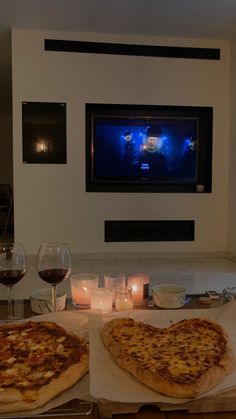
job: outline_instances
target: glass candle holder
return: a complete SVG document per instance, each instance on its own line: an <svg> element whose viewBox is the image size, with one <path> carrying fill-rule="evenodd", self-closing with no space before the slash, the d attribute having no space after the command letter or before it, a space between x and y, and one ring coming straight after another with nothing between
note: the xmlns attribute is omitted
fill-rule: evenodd
<svg viewBox="0 0 236 419"><path fill-rule="evenodd" d="M91 304L91 290L95 288L98 288L98 284L99 278L97 274L89 273L79 273L71 276L70 280L71 284L71 289L72 301L73 305L77 308L90 308Z"/></svg>
<svg viewBox="0 0 236 419"><path fill-rule="evenodd" d="M103 313L107 313L112 311L112 298L113 294L111 288L95 288L91 290L91 309L99 310Z"/></svg>
<svg viewBox="0 0 236 419"><path fill-rule="evenodd" d="M144 273L137 273L130 275L128 278L128 287L132 287L132 296L134 304L135 305L143 305L147 304L148 297L149 293L149 284L150 280L148 275Z"/></svg>
<svg viewBox="0 0 236 419"><path fill-rule="evenodd" d="M119 288L123 288L125 287L125 283L126 277L125 279L125 274L121 273L106 273L108 274L104 274L104 287L106 288L110 288L112 289L113 297L113 305L115 305L116 295L116 290Z"/></svg>
<svg viewBox="0 0 236 419"><path fill-rule="evenodd" d="M132 290L130 287L126 287L124 288L120 288L116 290L116 296L115 307L117 311L122 311L129 310L133 309L134 303L133 304L132 294Z"/></svg>

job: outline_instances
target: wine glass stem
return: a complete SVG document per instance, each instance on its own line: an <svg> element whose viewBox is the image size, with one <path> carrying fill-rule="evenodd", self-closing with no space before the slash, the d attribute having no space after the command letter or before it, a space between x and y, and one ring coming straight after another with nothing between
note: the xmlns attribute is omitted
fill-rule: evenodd
<svg viewBox="0 0 236 419"><path fill-rule="evenodd" d="M53 312L56 312L57 311L56 302L57 287L58 286L54 285L52 287L52 304Z"/></svg>
<svg viewBox="0 0 236 419"><path fill-rule="evenodd" d="M12 288L10 285L8 288L8 319L11 320L13 319L12 301Z"/></svg>

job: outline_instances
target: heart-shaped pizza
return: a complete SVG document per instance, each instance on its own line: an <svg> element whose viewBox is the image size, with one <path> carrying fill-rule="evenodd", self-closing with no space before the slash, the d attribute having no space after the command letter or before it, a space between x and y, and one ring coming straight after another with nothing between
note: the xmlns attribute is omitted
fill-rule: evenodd
<svg viewBox="0 0 236 419"><path fill-rule="evenodd" d="M105 345L120 366L131 373L141 382L162 394L174 397L187 398L194 398L205 392L223 380L226 374L231 373L234 367L234 356L229 344L227 333L221 325L208 319L200 318L185 319L166 328L156 328L151 325L128 318L115 318L105 324L102 334Z"/></svg>

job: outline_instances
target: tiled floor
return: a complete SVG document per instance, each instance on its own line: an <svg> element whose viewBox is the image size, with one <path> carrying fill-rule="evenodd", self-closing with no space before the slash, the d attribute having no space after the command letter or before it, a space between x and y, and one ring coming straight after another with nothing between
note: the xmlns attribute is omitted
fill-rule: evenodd
<svg viewBox="0 0 236 419"><path fill-rule="evenodd" d="M99 274L100 282L102 286L103 277L104 273L113 272L123 272L127 275L132 273L143 272L148 273L150 277L150 285L149 289L150 295L152 286L157 283L177 283L186 287L187 293L194 294L205 292L206 289L214 289L220 293L225 287L232 286L236 286L236 262L224 257L176 257L132 257L128 258L114 257L103 257L89 258L73 257L72 262L73 268L72 273L79 272L93 272ZM49 286L39 278L35 269L35 257L28 257L28 271L25 277L17 284L13 288L13 295L15 299L29 298L32 291ZM7 299L7 288L0 284L0 299ZM68 279L62 284L68 296L70 296L70 280Z"/></svg>

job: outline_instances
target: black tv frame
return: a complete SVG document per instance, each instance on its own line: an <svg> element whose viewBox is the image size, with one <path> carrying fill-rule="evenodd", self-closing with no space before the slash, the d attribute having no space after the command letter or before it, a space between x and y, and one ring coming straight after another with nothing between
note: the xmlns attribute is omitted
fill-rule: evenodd
<svg viewBox="0 0 236 419"><path fill-rule="evenodd" d="M213 127L213 107L193 106L146 105L114 104L88 103L85 105L86 119L86 192L130 192L143 193L147 192L152 193L212 193L212 159ZM137 117L151 118L158 117L197 117L199 122L198 155L198 179L196 183L181 183L139 182L106 181L97 180L94 175L94 160L96 153L94 137L94 133L95 119L103 117L115 117L126 117L130 118Z"/></svg>

